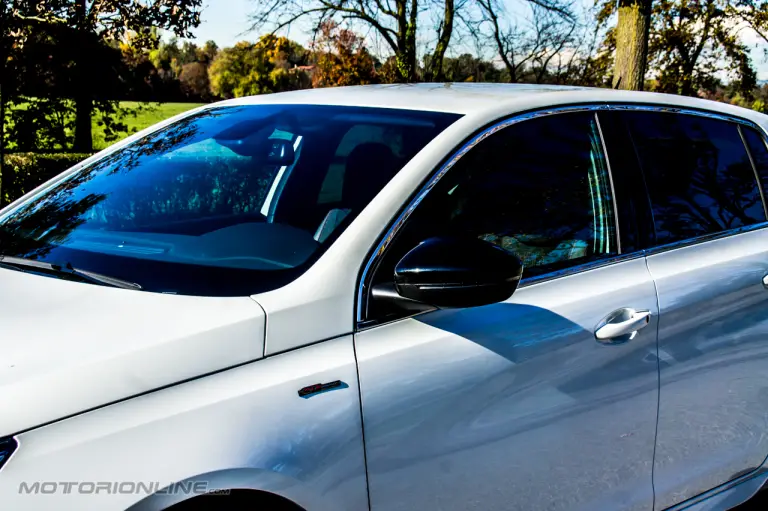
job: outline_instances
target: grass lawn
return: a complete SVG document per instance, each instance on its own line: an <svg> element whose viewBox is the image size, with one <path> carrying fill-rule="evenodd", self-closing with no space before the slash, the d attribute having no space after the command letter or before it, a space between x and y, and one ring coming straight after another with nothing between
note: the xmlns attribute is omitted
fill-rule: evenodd
<svg viewBox="0 0 768 511"><path fill-rule="evenodd" d="M126 123L130 130L129 134L122 133L118 134L120 139L124 138L133 132L141 130L168 118L202 105L195 103L142 103L126 101L119 104L122 108L135 109L141 105L142 109L138 112L136 116L129 115L122 121ZM106 148L114 142L107 143L104 139L103 127L98 126L99 117L94 115L93 122L93 146L96 151Z"/></svg>
<svg viewBox="0 0 768 511"><path fill-rule="evenodd" d="M135 115L126 115L122 120L129 128L129 133L119 133L117 140L107 143L105 139L103 127L98 125L100 118L97 114L92 117L93 132L92 133L94 151L102 150L118 140L126 137L135 132L155 124L163 120L202 105L199 103L143 103L128 101L122 101L119 106L128 109L135 109L140 108ZM15 108L25 109L27 105L24 104L15 106Z"/></svg>

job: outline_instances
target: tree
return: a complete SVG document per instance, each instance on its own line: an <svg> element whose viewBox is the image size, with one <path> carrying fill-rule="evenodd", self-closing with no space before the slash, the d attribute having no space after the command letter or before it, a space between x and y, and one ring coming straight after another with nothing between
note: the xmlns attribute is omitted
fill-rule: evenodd
<svg viewBox="0 0 768 511"><path fill-rule="evenodd" d="M6 143L6 126L7 106L13 98L19 94L22 83L22 79L14 68L20 59L20 55L26 48L28 39L38 31L40 26L61 21L54 13L46 8L45 2L37 0L0 0L0 199L2 195L2 173Z"/></svg>
<svg viewBox="0 0 768 511"><path fill-rule="evenodd" d="M93 70L99 63L93 52L133 34L133 45L148 47L155 43L157 39L152 37L152 28L168 30L182 37L190 35L190 30L198 25L202 0L115 0L105 1L71 0L29 0L39 11L47 13L47 17L36 28L53 33L62 28L68 32L65 47L70 53L70 77L75 108L74 143L76 151L92 152L91 118L95 108L101 111L102 117L107 122L118 112L115 103L109 98L104 98L100 90L103 86L98 73Z"/></svg>
<svg viewBox="0 0 768 511"><path fill-rule="evenodd" d="M443 65L445 54L448 48L453 32L454 19L456 14L456 9L455 0L444 0L444 11L437 28L437 42L434 50L427 60L427 64L425 67L425 81L440 81L444 78L443 71Z"/></svg>
<svg viewBox="0 0 768 511"><path fill-rule="evenodd" d="M228 98L259 94L271 93L309 87L309 78L299 67L306 64L307 52L300 45L286 38L269 34L261 37L257 43L239 42L234 47L222 49L209 67L210 91L217 96Z"/></svg>
<svg viewBox="0 0 768 511"><path fill-rule="evenodd" d="M618 19L615 34L616 45L613 87L629 90L643 90L648 51L648 43L652 0L618 0Z"/></svg>
<svg viewBox="0 0 768 511"><path fill-rule="evenodd" d="M680 0L658 0L654 9L655 23L650 45L650 51L653 65L657 70L655 90L693 96L700 90L713 90L719 82L718 74L726 74L738 89L749 94L756 84L756 73L751 63L747 46L740 41L738 28L733 24L728 2L724 0L703 0L696 2L684 2Z"/></svg>
<svg viewBox="0 0 768 511"><path fill-rule="evenodd" d="M209 66L215 58L218 53L219 49L217 44L213 41L209 40L201 47L196 50L196 60L204 65Z"/></svg>
<svg viewBox="0 0 768 511"><path fill-rule="evenodd" d="M173 78L177 78L183 64L181 57L178 38L172 37L168 42L161 41L149 53L149 59L164 79Z"/></svg>
<svg viewBox="0 0 768 511"><path fill-rule="evenodd" d="M378 79L373 58L366 48L362 37L347 29L342 28L336 23L329 20L320 25L318 37L312 46L314 65L312 80L313 87L356 85L375 83Z"/></svg>
<svg viewBox="0 0 768 511"><path fill-rule="evenodd" d="M513 83L523 81L541 83L549 76L550 67L553 62L559 62L567 49L571 59L577 56L575 45L577 24L570 14L564 14L536 4L530 4L531 12L529 26L523 28L516 23L504 23L503 18L512 18L506 13L504 4L496 0L478 0L489 33L487 37L495 49L507 72L508 81Z"/></svg>
<svg viewBox="0 0 768 511"><path fill-rule="evenodd" d="M456 8L455 0L442 0L442 9L435 9L431 0L311 0L307 2L297 2L293 0L256 0L256 9L252 17L253 29L260 30L267 26L272 26L276 32L305 17L310 18L318 28L327 20L338 18L343 21L361 24L370 29L383 40L394 56L394 78L400 82L414 82L418 79L417 58L417 37L419 25L419 17L428 10L439 19L437 26L437 42L426 76L431 79L439 78L444 55L455 29Z"/></svg>
<svg viewBox="0 0 768 511"><path fill-rule="evenodd" d="M497 82L502 81L502 71L492 62L481 59L469 54L463 54L456 58L446 57L442 65L444 79L450 82Z"/></svg>
<svg viewBox="0 0 768 511"><path fill-rule="evenodd" d="M289 26L301 17L312 17L317 27L321 27L324 22L338 15L345 20L355 20L366 24L376 31L383 39L393 52L396 60L396 72L400 81L411 82L416 80L416 29L418 10L418 0L393 0L394 4L383 3L379 0L370 1L336 0L316 0L306 5L288 0L272 0L265 2L257 0L257 6L252 18L254 30L261 30L264 26L274 25L276 31Z"/></svg>
<svg viewBox="0 0 768 511"><path fill-rule="evenodd" d="M714 92L720 86L721 78L727 79L734 90L746 95L751 95L756 83L756 74L749 55L749 49L742 39L744 32L744 22L757 31L768 29L768 5L755 5L749 0L655 0L650 18L647 66L650 72L649 86L653 91L690 95ZM610 0L605 0L598 18L599 23L604 24L615 14L615 3ZM606 51L619 53L618 26L607 34ZM614 67L619 65L617 60L613 69L614 83L621 77L621 87L625 88L623 71Z"/></svg>
<svg viewBox="0 0 768 511"><path fill-rule="evenodd" d="M210 87L208 73L208 69L206 65L200 62L194 62L183 65L179 77L182 91L186 96L206 100L209 96L209 91Z"/></svg>

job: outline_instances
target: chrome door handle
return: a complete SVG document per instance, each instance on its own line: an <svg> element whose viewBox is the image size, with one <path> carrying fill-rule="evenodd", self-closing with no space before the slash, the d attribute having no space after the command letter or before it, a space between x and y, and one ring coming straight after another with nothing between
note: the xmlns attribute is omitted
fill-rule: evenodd
<svg viewBox="0 0 768 511"><path fill-rule="evenodd" d="M631 339L637 331L647 326L650 322L651 312L647 310L637 310L629 308L623 308L615 311L610 314L603 320L595 331L595 337L601 341L611 341L624 336L631 336L627 340Z"/></svg>
<svg viewBox="0 0 768 511"><path fill-rule="evenodd" d="M767 274L762 278L762 282L765 287L768 288L768 274Z"/></svg>

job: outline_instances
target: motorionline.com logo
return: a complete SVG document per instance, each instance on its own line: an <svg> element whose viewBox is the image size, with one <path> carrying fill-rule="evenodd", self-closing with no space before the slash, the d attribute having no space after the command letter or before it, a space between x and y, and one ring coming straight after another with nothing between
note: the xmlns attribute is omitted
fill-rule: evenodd
<svg viewBox="0 0 768 511"><path fill-rule="evenodd" d="M187 495L228 495L231 490L210 488L207 481L195 481L167 484L154 481L148 482L142 481L100 482L90 481L66 482L39 481L30 483L22 482L19 486L19 494L35 495L40 494L61 494L106 495L126 494L135 495L176 495L180 494Z"/></svg>

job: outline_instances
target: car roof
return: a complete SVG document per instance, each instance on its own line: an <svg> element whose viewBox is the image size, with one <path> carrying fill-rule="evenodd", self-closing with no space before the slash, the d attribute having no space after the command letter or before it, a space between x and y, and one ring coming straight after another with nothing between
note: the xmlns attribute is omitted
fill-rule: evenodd
<svg viewBox="0 0 768 511"><path fill-rule="evenodd" d="M475 83L419 83L415 84L389 84L309 89L239 98L213 104L212 106L258 104L322 104L422 110L446 112L467 115L474 114L486 117L490 114L502 115L530 109L569 104L610 102L615 103L663 105L675 108L686 108L701 109L742 117L763 124L768 117L751 110L724 103L697 98L666 94L585 87L527 84Z"/></svg>
<svg viewBox="0 0 768 511"><path fill-rule="evenodd" d="M555 91L576 90L581 88L554 86L519 84L471 83L420 83L416 84L390 84L306 89L275 94L254 96L235 99L232 103L245 104L280 101L289 101L293 103L332 104L415 109L447 112L464 114L497 105L499 100L509 99Z"/></svg>

